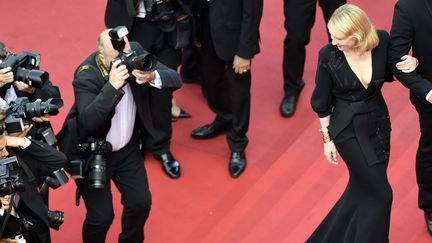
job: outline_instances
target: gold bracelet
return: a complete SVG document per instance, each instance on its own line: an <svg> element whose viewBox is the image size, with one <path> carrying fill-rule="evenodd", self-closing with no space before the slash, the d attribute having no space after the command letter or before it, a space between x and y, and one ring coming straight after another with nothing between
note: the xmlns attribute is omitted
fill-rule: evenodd
<svg viewBox="0 0 432 243"><path fill-rule="evenodd" d="M320 133L323 141L325 143L331 142L332 140L330 133L327 131L325 132L320 129Z"/></svg>

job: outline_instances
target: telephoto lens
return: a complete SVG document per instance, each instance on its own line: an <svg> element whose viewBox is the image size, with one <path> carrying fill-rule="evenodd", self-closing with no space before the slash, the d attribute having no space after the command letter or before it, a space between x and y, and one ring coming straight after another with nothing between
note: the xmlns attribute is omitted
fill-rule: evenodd
<svg viewBox="0 0 432 243"><path fill-rule="evenodd" d="M100 154L95 154L94 159L90 164L89 175L88 182L89 180L89 188L92 189L104 189L106 180L106 171L105 173L106 166L106 162L104 156Z"/></svg>

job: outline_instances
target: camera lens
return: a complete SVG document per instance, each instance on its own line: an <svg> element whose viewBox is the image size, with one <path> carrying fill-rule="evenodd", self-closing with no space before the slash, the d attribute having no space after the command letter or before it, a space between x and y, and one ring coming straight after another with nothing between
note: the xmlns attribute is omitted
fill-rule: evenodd
<svg viewBox="0 0 432 243"><path fill-rule="evenodd" d="M91 162L90 166L89 175L89 187L92 189L104 189L106 180L106 175L105 171L106 167L106 162L102 154L95 154L95 159Z"/></svg>
<svg viewBox="0 0 432 243"><path fill-rule="evenodd" d="M59 227L63 224L64 220L64 212L56 210L54 211L48 210L48 218L49 226L52 228L56 230L59 230Z"/></svg>

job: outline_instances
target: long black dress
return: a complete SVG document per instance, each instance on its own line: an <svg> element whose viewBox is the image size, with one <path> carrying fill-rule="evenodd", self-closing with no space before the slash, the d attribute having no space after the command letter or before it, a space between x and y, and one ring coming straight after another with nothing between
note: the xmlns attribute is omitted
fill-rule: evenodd
<svg viewBox="0 0 432 243"><path fill-rule="evenodd" d="M372 80L366 89L350 67L342 51L329 44L323 47L320 51L316 80L316 85L311 100L312 107L319 117L325 117L331 114L330 123L328 128L340 155L348 167L350 178L346 189L341 197L307 242L356 242L379 243L388 242L388 238L392 197L392 191L388 181L386 171L389 158L391 128L388 110L382 95L381 90L384 81L390 81L392 76L388 72L387 65L387 48L389 37L385 31L377 31L379 38L379 45L372 50Z"/></svg>

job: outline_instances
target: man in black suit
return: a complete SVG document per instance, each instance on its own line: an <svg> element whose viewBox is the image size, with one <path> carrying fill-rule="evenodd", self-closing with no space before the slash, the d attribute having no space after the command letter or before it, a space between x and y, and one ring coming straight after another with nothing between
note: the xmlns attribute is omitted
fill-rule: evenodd
<svg viewBox="0 0 432 243"><path fill-rule="evenodd" d="M246 135L248 130L250 110L251 60L260 51L259 44L259 27L262 14L263 0L201 0L201 37L202 64L204 79L203 87L211 110L216 113L216 117L212 123L193 130L191 134L194 138L209 138L228 130L227 140L231 151L229 170L232 177L238 177L246 167L245 149L249 140Z"/></svg>
<svg viewBox="0 0 432 243"><path fill-rule="evenodd" d="M180 22L175 21L177 18L191 16L189 9L181 0L171 1L164 0L159 3L154 3L152 7L153 12L147 12L149 7L144 4L151 1L135 0L108 0L105 15L105 24L107 28L113 28L121 25L126 26L129 31L129 40L136 41L147 51L155 55L161 63L176 71L181 62L181 49L173 43L176 38L174 34L177 33L175 28ZM154 129L159 130L159 136L153 138L147 142L147 146L157 159L162 162L162 168L167 175L172 178L178 178L180 175L180 163L175 159L170 150L170 145L172 133L172 127L171 123L172 115L172 101L173 97L172 92L164 90L154 90L150 93L151 101L151 111L153 115ZM161 14L164 18L173 17L170 21L165 21L155 20L156 12L159 8ZM187 116L191 116L181 110L177 117ZM172 10L172 13L167 10Z"/></svg>
<svg viewBox="0 0 432 243"><path fill-rule="evenodd" d="M309 43L311 30L315 21L316 7L318 0L284 0L285 27L287 34L284 41L283 66L284 90L284 96L280 105L280 112L283 117L291 117L295 112L297 101L300 94L305 84L303 77L306 52L306 45ZM321 7L326 24L327 23L335 9L346 3L346 0L319 0L319 6Z"/></svg>
<svg viewBox="0 0 432 243"><path fill-rule="evenodd" d="M48 208L36 189L37 179L43 176L50 176L53 171L60 169L66 164L66 159L65 155L47 144L34 140L26 138L25 136L31 127L27 127L22 133L15 136L9 136L3 135L3 128L0 124L0 159L4 159L9 155L8 150L11 151L11 155L16 155L19 159L22 170L22 176L25 190L18 193L19 197L17 207L19 211L19 216L32 224L25 238L27 242L44 243L51 243L50 236L48 214ZM6 150L5 146L9 149Z"/></svg>
<svg viewBox="0 0 432 243"><path fill-rule="evenodd" d="M84 200L87 211L86 217L83 227L83 242L90 242L94 243L105 242L105 237L114 217L110 184L111 178L122 195L123 212L122 217L122 230L119 238L119 242L135 243L144 241L144 233L143 228L150 211L151 201L146 172L143 162L143 154L140 150L140 138L160 136L159 130L154 129L155 114L151 112L150 101L150 93L156 90L166 90L171 92L181 86L181 80L177 73L158 62L154 71L142 71L135 69L130 73L125 65L118 59L120 53L114 48L109 36L110 28L99 35L98 44L99 50L90 55L76 70L73 83L75 98L75 102L58 137L60 146L70 160L82 158L82 154L78 151L78 144L88 141L89 137L109 142L112 146L112 154L106 158L106 182L103 189L89 189L88 179L77 180L78 189ZM137 55L147 54L137 42L129 42L125 36L125 51L133 50Z"/></svg>
<svg viewBox="0 0 432 243"><path fill-rule="evenodd" d="M414 88L410 93L410 99L417 111L419 116L421 135L416 157L416 172L419 189L418 204L420 209L424 210L425 217L428 230L432 235L432 105L426 101L431 101L432 77L432 47L430 43L432 36L432 4L431 0L399 0L395 6L392 26L390 36L389 56L388 60L394 74L406 87L409 84L414 84ZM417 69L413 72L405 73L399 70L398 66L403 65L405 57L412 48L413 56L417 58L419 62Z"/></svg>

